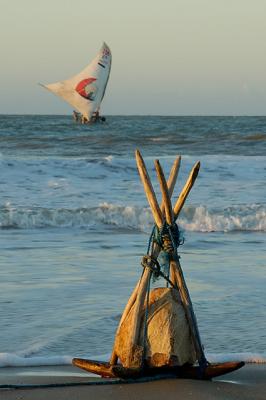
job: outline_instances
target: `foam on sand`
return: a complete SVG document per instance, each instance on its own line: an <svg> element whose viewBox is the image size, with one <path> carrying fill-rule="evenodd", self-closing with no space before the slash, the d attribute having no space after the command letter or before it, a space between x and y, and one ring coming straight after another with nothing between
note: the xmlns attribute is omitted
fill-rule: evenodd
<svg viewBox="0 0 266 400"><path fill-rule="evenodd" d="M32 357L22 356L16 354L10 353L0 353L0 367L29 367L65 365L71 365L72 359L75 356L36 356ZM248 353L207 353L207 357L208 361L212 363L216 363L234 361L243 361L247 363L258 364L266 364L266 354ZM90 359L106 361L109 359L109 354L98 356L88 356Z"/></svg>

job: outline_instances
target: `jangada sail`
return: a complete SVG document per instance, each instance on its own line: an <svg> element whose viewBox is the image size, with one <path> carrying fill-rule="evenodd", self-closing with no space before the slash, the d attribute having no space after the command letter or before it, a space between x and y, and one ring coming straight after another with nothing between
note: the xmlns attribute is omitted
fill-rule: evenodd
<svg viewBox="0 0 266 400"><path fill-rule="evenodd" d="M105 42L97 55L89 65L78 74L66 80L46 85L41 85L65 100L67 102L77 111L82 114L83 117L90 121L93 114L99 112L100 107L104 96L110 73L112 57L110 49Z"/></svg>

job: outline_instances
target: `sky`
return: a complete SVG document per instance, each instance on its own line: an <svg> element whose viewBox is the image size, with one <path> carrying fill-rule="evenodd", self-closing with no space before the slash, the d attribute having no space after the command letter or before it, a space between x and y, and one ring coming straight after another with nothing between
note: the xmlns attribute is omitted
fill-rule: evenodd
<svg viewBox="0 0 266 400"><path fill-rule="evenodd" d="M0 61L0 114L69 114L73 109L54 95L38 86L38 82L50 83L65 79L79 72L94 58L104 41L110 46L113 58L111 75L102 108L103 114L126 115L266 115L266 0L96 0L0 0Z"/></svg>

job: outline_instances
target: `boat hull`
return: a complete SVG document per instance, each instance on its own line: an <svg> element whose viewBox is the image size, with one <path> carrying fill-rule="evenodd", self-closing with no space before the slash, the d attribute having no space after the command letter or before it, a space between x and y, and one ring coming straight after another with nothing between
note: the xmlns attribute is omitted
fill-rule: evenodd
<svg viewBox="0 0 266 400"><path fill-rule="evenodd" d="M106 362L78 358L74 358L72 361L73 365L92 373L105 377L110 378L133 379L156 376L181 378L186 379L192 379L211 380L211 379L234 371L244 366L245 362L227 362L223 363L209 364L203 369L198 366L185 365L180 367L174 367L168 366L152 368L146 367L140 369L124 368L121 364L111 365L110 363Z"/></svg>

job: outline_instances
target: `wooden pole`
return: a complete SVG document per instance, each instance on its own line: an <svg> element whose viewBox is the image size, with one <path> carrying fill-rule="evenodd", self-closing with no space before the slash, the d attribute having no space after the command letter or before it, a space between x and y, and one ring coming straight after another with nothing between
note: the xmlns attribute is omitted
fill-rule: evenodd
<svg viewBox="0 0 266 400"><path fill-rule="evenodd" d="M151 209L155 222L157 226L162 226L163 222L163 218L162 213L157 201L151 182L147 171L146 166L139 150L136 150L135 154L136 156L136 161L140 177L142 181L147 199L149 204L150 204Z"/></svg>
<svg viewBox="0 0 266 400"><path fill-rule="evenodd" d="M177 156L172 167L167 183L168 190L170 198L171 198L173 193L176 182L178 175L180 167L181 161L181 156ZM161 208L162 213L164 216L164 202L162 199Z"/></svg>
<svg viewBox="0 0 266 400"><path fill-rule="evenodd" d="M130 354L129 352L125 365L127 367L141 368L142 364L143 352L144 350L142 345L139 345L140 327L141 320L140 315L142 308L144 304L147 292L148 285L151 277L152 272L150 268L145 268L143 274L140 284L137 297L134 306L134 315L132 316L130 337Z"/></svg>
<svg viewBox="0 0 266 400"><path fill-rule="evenodd" d="M120 329L122 324L129 313L131 309L134 304L137 297L141 279L140 279L134 289L127 303L122 315L117 329L116 334L117 335ZM117 364L118 358L118 357L115 350L115 346L114 344L113 348L109 363L111 364L109 365L113 365Z"/></svg>
<svg viewBox="0 0 266 400"><path fill-rule="evenodd" d="M164 174L160 164L159 160L155 160L155 167L161 190L162 194L162 201L164 205L165 211L166 220L167 224L172 225L173 221L173 214L170 196Z"/></svg>
<svg viewBox="0 0 266 400"><path fill-rule="evenodd" d="M197 321L194 312L192 303L186 283L184 277L182 269L179 260L177 253L173 253L170 257L170 267L173 272L175 276L174 282L176 282L179 289L179 291L184 308L190 330L192 339L196 353L198 361L205 363L206 359L201 341L200 335L199 333Z"/></svg>
<svg viewBox="0 0 266 400"><path fill-rule="evenodd" d="M184 204L186 199L190 192L198 175L198 174L200 167L200 162L197 162L192 169L185 185L178 198L174 208L175 221L177 219Z"/></svg>

